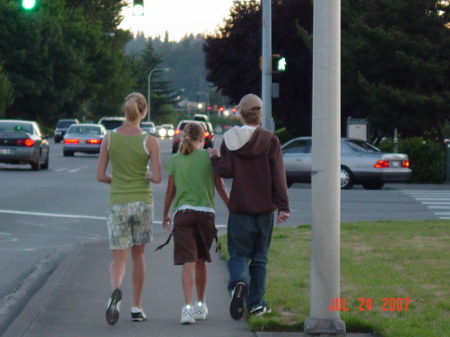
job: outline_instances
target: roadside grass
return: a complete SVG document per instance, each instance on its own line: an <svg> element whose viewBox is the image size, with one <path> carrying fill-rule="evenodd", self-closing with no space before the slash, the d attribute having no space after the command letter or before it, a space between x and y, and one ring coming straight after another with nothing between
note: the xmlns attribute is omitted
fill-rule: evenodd
<svg viewBox="0 0 450 337"><path fill-rule="evenodd" d="M341 225L341 297L346 299L346 307L350 310L341 312L341 319L345 322L347 332L374 332L381 337L407 337L416 336L439 337L448 336L450 329L450 221L440 220L428 220L426 221L388 221L345 223ZM310 274L310 248L311 226L301 226L296 228L275 228L270 249L267 279L266 299L272 309L272 313L257 317L247 317L250 330L255 331L302 331L305 319L309 318ZM225 259L227 259L226 236L220 238Z"/></svg>

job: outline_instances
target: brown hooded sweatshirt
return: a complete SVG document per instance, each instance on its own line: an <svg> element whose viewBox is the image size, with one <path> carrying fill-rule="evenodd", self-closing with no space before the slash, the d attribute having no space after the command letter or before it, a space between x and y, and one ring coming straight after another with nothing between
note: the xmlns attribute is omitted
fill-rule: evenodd
<svg viewBox="0 0 450 337"><path fill-rule="evenodd" d="M224 135L224 140L220 148L221 157L213 156L211 160L215 172L224 178L233 178L232 185L228 207L230 212L238 214L246 214L250 215L270 213L277 210L289 213L286 179L280 143L277 137L270 131L260 126L255 129L235 126Z"/></svg>

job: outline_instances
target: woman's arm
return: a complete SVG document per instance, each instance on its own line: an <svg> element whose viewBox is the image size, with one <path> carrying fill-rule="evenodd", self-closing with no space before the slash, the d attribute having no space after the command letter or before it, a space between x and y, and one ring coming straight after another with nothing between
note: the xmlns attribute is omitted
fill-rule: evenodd
<svg viewBox="0 0 450 337"><path fill-rule="evenodd" d="M109 161L109 157L107 151L109 143L109 134L107 134L104 138L102 142L101 148L98 161L97 170L96 176L98 181L106 183L111 183L112 179L112 176L106 172L108 165Z"/></svg>
<svg viewBox="0 0 450 337"><path fill-rule="evenodd" d="M227 206L228 207L229 196L226 185L225 184L223 180L218 174L214 174L214 181L216 189L219 195L223 201L226 207Z"/></svg>
<svg viewBox="0 0 450 337"><path fill-rule="evenodd" d="M160 150L158 141L155 137L151 136L148 136L147 139L146 146L150 156L151 172L148 172L148 176L149 180L153 183L158 184L161 182L161 169L160 154Z"/></svg>

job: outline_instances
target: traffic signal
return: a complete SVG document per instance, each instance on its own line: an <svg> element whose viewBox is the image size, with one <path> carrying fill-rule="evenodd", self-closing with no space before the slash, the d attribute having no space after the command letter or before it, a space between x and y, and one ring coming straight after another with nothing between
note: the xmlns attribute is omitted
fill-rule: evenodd
<svg viewBox="0 0 450 337"><path fill-rule="evenodd" d="M133 3L133 15L136 16L143 16L144 14L144 0L134 0Z"/></svg>
<svg viewBox="0 0 450 337"><path fill-rule="evenodd" d="M272 56L272 73L277 73L285 71L287 63L285 57L283 57L277 54L273 55Z"/></svg>
<svg viewBox="0 0 450 337"><path fill-rule="evenodd" d="M35 0L22 0L21 3L23 9L28 10L32 10L36 7L37 3L37 1Z"/></svg>

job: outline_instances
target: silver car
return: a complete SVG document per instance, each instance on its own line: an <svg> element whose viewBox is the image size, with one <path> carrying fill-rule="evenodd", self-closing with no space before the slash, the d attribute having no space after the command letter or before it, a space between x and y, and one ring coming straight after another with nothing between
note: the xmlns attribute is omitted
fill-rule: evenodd
<svg viewBox="0 0 450 337"><path fill-rule="evenodd" d="M348 138L341 138L341 168L340 177L342 189L350 189L356 184L360 184L366 189L382 189L386 181L406 181L410 179L412 172L410 168L409 158L406 154L396 153L385 153L369 143L360 139ZM311 154L312 137L299 137L289 141L282 146L283 158L288 185L289 187L298 182L311 182L312 161Z"/></svg>
<svg viewBox="0 0 450 337"><path fill-rule="evenodd" d="M74 156L74 152L79 152L91 154L98 154L100 151L102 141L107 132L106 128L100 124L89 124L75 124L69 127L68 131L64 137L63 146L63 156Z"/></svg>
<svg viewBox="0 0 450 337"><path fill-rule="evenodd" d="M15 164L30 164L32 169L33 170L38 171L41 169L48 169L49 165L49 143L42 134L37 123L33 121L11 120L0 120L0 163Z"/></svg>

